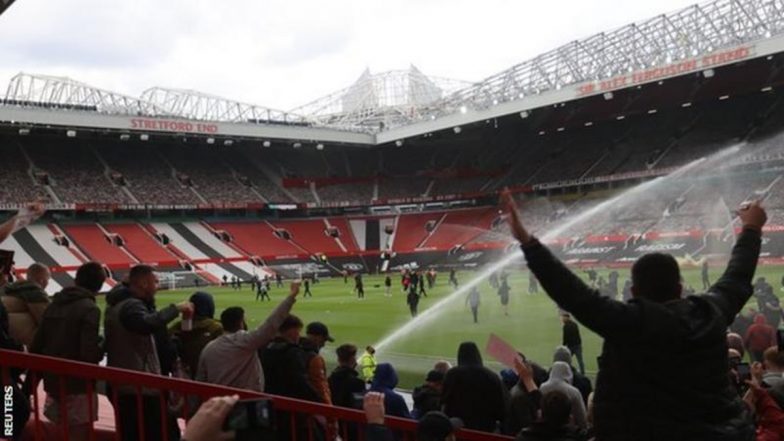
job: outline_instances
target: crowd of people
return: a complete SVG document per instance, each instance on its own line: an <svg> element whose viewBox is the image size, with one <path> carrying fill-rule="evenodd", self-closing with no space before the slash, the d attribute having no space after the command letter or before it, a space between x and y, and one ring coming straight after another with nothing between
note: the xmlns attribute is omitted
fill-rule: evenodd
<svg viewBox="0 0 784 441"><path fill-rule="evenodd" d="M766 213L756 202L738 210L743 226L724 274L702 296L684 296L677 262L669 254L645 254L632 265L631 299L623 302L602 294L598 281L587 284L562 263L524 227L511 196L504 197L513 236L518 240L535 279L562 310L563 345L555 348L549 369L518 353L509 367L498 373L487 367L475 342L463 342L458 349L456 367L439 361L413 392L413 409L398 391L398 371L369 345L359 357L357 345L345 343L336 346L338 365L329 373L322 351L334 339L327 325L316 320L306 324L293 313L300 291L300 282L293 282L285 299L254 329L248 328L243 307L231 306L218 313L212 294L198 291L182 302L157 308L158 279L152 266L133 266L126 279L107 294L101 337L101 314L95 299L107 276L101 264L88 261L77 270L74 284L49 298L45 292L50 276L47 266L35 264L27 268L25 279L8 284L6 267L0 270L2 347L95 364L106 358L106 365L156 375L177 377L334 406L365 410L367 427L302 413L277 412L278 418L295 423L277 425L277 439L347 439L391 440L398 436L383 424L387 416L417 420L420 440L446 440L460 428L512 435L523 441L599 440L744 440L771 441L784 439L784 348L765 316L781 310L762 279L752 285ZM162 412L160 391L114 383L106 393L117 413L121 440L160 439L164 427L172 440L182 438L175 415ZM90 428L97 419L96 391L83 380L64 380L48 373L42 377L46 397L42 408L47 419L67 425L70 440L88 439ZM236 396L209 399L188 422L183 437L190 441L204 439L205 434L221 434L221 419L236 402ZM605 339L595 386L585 374L580 332L575 320ZM426 295L429 274L410 270L400 281L408 295ZM741 310L756 290L760 312L749 322ZM504 275L496 280L500 298L509 293ZM450 284L457 286L456 274L450 274ZM753 364L742 362L748 351ZM361 277L355 280L355 292L361 287ZM270 279L253 282L267 287ZM475 309L471 294L466 301Z"/></svg>

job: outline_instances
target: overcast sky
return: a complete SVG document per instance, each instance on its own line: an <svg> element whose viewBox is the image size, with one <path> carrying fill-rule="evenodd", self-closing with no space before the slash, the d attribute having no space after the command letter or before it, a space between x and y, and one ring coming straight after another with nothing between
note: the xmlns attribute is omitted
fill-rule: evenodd
<svg viewBox="0 0 784 441"><path fill-rule="evenodd" d="M615 0L385 0L222 0L17 0L0 19L0 87L4 90L8 80L19 71L66 76L97 86L136 96L151 86L188 88L279 109L290 109L350 85L368 67L373 73L416 65L424 74L470 81L477 81L562 44L694 4L685 0L659 0L655 2L622 2Z"/></svg>

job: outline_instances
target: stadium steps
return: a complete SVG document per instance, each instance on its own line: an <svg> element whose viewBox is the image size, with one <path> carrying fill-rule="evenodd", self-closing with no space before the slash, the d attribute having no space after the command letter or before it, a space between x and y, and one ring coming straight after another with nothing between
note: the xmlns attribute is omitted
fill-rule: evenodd
<svg viewBox="0 0 784 441"><path fill-rule="evenodd" d="M158 266L165 266L170 267L179 265L178 258L167 250L145 230L135 223L130 223L126 224L107 224L102 226L109 232L117 234L124 239L124 248L128 250L135 258L141 262Z"/></svg>
<svg viewBox="0 0 784 441"><path fill-rule="evenodd" d="M425 247L425 245L429 238L437 231L444 221L446 219L447 215L445 212L436 223L433 229L429 232L427 234L415 248L420 248Z"/></svg>
<svg viewBox="0 0 784 441"><path fill-rule="evenodd" d="M269 182L276 187L292 201L297 201L296 197L282 185L282 179L280 175L270 168L268 164L255 158L248 157L248 161L264 175Z"/></svg>
<svg viewBox="0 0 784 441"><path fill-rule="evenodd" d="M29 230L26 228L13 233L13 237L27 256L34 261L45 265L49 267L57 267L61 266L53 257L46 252L42 245L38 243ZM58 284L63 287L70 286L74 283L70 275L62 272L56 272L52 274L52 278Z"/></svg>
<svg viewBox="0 0 784 441"><path fill-rule="evenodd" d="M77 224L75 225L64 225L63 228L68 234L71 239L92 259L112 267L113 266L129 267L137 263L136 259L125 250L110 243L106 237L106 231L101 228L98 224Z"/></svg>
<svg viewBox="0 0 784 441"><path fill-rule="evenodd" d="M59 225L51 223L44 227L37 225L29 225L28 229L36 240L44 246L54 243L57 236L64 237L69 241L68 247L54 246L48 249L49 254L63 266L76 266L89 261L88 257L77 247L75 243Z"/></svg>
<svg viewBox="0 0 784 441"><path fill-rule="evenodd" d="M610 150L606 150L603 155L602 155L582 173L578 179L583 179L590 175L590 173L604 161L611 154Z"/></svg>
<svg viewBox="0 0 784 441"><path fill-rule="evenodd" d="M317 204L321 204L321 199L318 193L315 182L310 182L309 187L310 190Z"/></svg>
<svg viewBox="0 0 784 441"><path fill-rule="evenodd" d="M169 245L170 249L174 250L182 256L184 260L191 262L191 265L199 271L205 272L213 277L217 280L221 279L225 275L228 279L235 274L217 263L206 263L206 261L213 259L199 250L187 240L169 224L165 223L151 223L148 228L160 233L167 235L171 241ZM234 264L222 264L228 266L234 266Z"/></svg>
<svg viewBox="0 0 784 441"><path fill-rule="evenodd" d="M181 223L170 223L172 229L193 247L210 259L221 260L227 257L222 255L201 239L187 226ZM217 262L213 264L222 270L230 274L241 278L245 280L249 279L252 275L235 266L228 263Z"/></svg>

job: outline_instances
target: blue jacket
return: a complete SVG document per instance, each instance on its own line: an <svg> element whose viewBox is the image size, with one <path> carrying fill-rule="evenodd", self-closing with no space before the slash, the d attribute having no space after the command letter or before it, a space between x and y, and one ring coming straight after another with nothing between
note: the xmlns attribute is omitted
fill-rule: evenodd
<svg viewBox="0 0 784 441"><path fill-rule="evenodd" d="M398 383L398 376L392 365L388 363L382 363L377 365L371 386L370 391L384 393L384 403L386 411L386 415L405 418L411 418L411 415L403 397L394 390Z"/></svg>

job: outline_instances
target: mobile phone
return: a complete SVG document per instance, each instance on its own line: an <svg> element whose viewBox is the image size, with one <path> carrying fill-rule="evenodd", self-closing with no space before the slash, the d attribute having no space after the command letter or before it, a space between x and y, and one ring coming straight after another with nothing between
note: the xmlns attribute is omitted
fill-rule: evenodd
<svg viewBox="0 0 784 441"><path fill-rule="evenodd" d="M9 275L13 267L14 261L14 256L15 252L10 250L0 250L0 274L4 274Z"/></svg>
<svg viewBox="0 0 784 441"><path fill-rule="evenodd" d="M741 384L745 384L745 382L751 380L751 374L750 367L749 363L743 362L737 364L736 369L737 374L738 372L739 381Z"/></svg>
<svg viewBox="0 0 784 441"><path fill-rule="evenodd" d="M784 351L784 330L780 329L778 330L777 331L777 339L778 351L780 352Z"/></svg>
<svg viewBox="0 0 784 441"><path fill-rule="evenodd" d="M234 430L239 432L260 429L273 429L273 409L272 400L263 399L251 399L238 401L227 416L224 422L224 430Z"/></svg>

